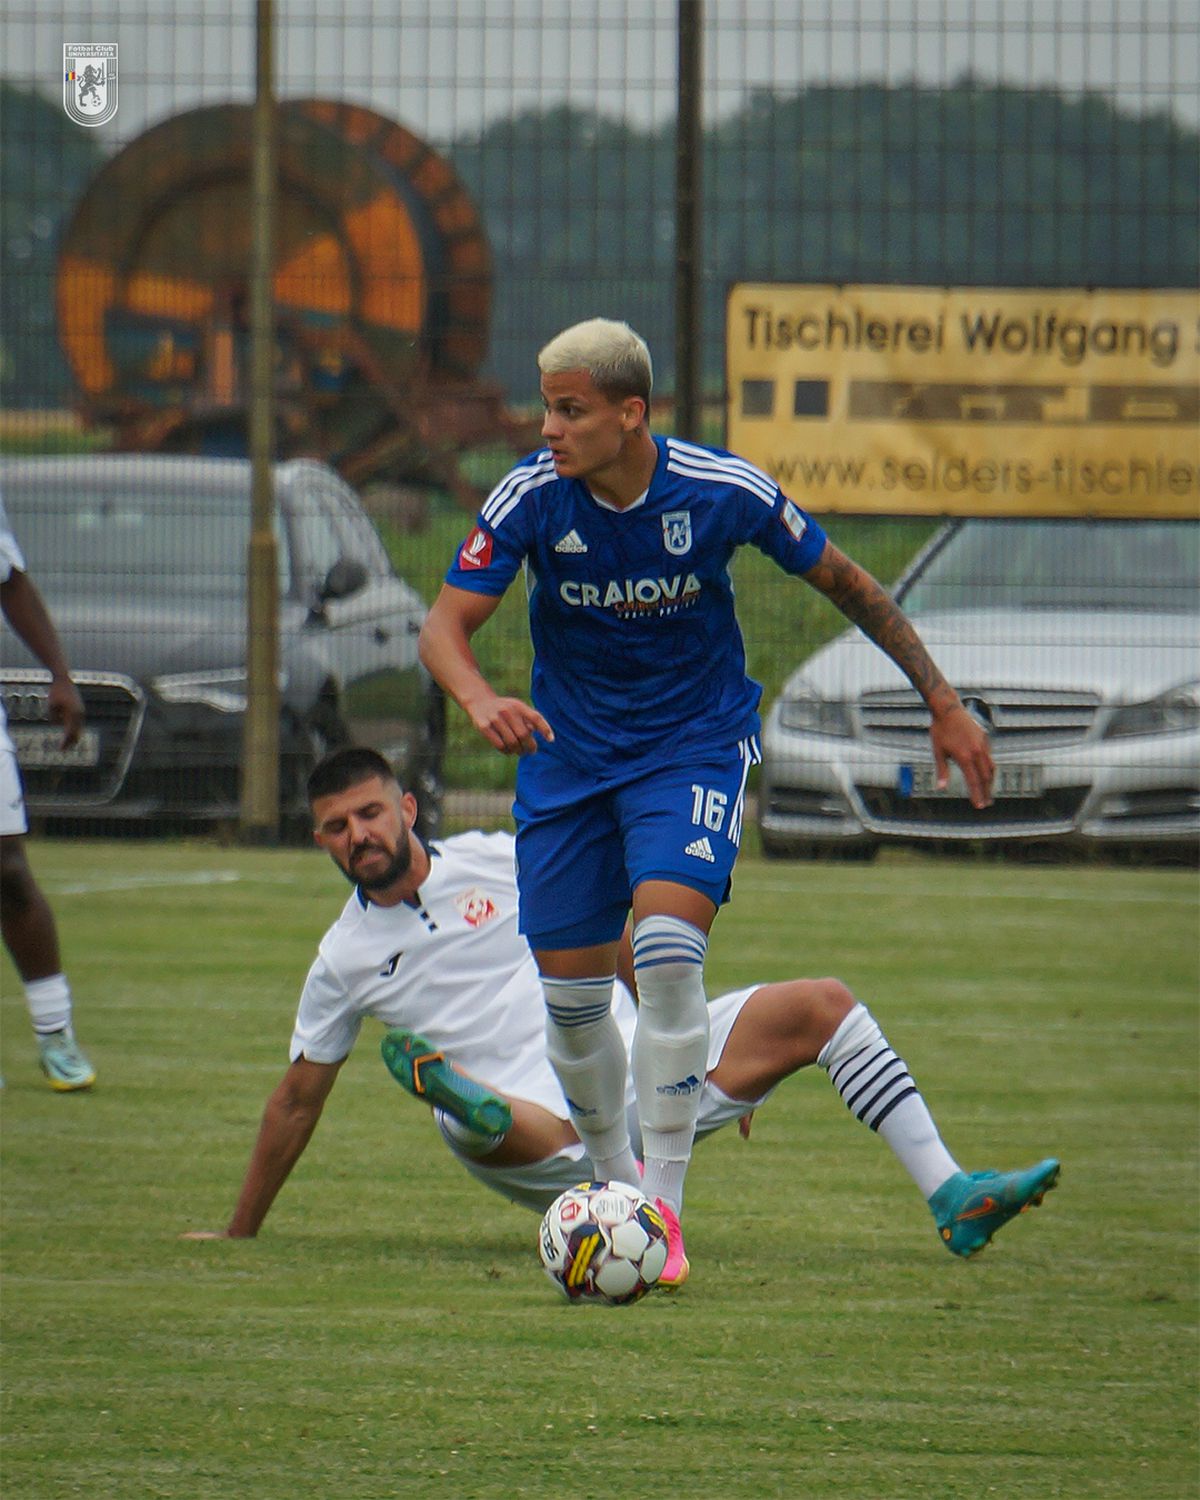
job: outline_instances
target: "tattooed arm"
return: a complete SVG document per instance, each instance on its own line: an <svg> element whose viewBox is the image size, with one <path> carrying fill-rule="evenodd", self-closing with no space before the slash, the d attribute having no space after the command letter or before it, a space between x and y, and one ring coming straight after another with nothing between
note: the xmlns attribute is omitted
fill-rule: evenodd
<svg viewBox="0 0 1200 1500"><path fill-rule="evenodd" d="M908 618L875 579L828 541L819 560L804 576L807 582L828 598L896 663L927 703L932 716L930 732L939 788L948 784L948 759L954 761L962 771L973 806L980 809L990 804L994 769L986 733L965 710L955 691L936 666Z"/></svg>

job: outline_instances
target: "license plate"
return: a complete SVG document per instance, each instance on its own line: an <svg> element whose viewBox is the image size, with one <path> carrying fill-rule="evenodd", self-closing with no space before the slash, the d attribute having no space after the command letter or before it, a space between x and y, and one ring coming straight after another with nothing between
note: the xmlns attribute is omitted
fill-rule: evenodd
<svg viewBox="0 0 1200 1500"><path fill-rule="evenodd" d="M61 748L62 730L54 726L31 728L9 725L9 731L20 765L30 768L89 768L98 765L100 757L100 736L98 731L86 728L77 742L68 749Z"/></svg>
<svg viewBox="0 0 1200 1500"><path fill-rule="evenodd" d="M936 786L936 772L933 764L901 765L898 774L898 788L900 795L915 798L965 798L967 794L964 781L957 767L951 766L949 784L942 790ZM996 799L1029 798L1040 796L1043 788L1042 768L1037 765L1005 763L997 766L992 794Z"/></svg>

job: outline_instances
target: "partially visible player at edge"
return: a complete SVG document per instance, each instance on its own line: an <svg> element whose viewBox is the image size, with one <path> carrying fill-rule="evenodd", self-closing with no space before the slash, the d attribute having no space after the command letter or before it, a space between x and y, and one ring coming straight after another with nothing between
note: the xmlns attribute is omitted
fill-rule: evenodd
<svg viewBox="0 0 1200 1500"><path fill-rule="evenodd" d="M519 755L515 804L521 930L535 953L546 1004L548 1049L571 1108L571 1119L601 1178L636 1180L623 1105L626 1051L610 1009L618 941L632 903L634 961L641 1005L631 1053L644 1146L644 1189L663 1209L672 1234L671 1275L686 1261L678 1219L706 1064L709 1024L702 973L711 922L727 897L741 833L747 772L758 761L759 685L748 678L728 567L736 547L749 542L829 598L897 663L929 706L938 785L947 783L949 760L959 765L974 806L988 806L994 768L987 740L890 596L758 468L724 451L650 434L651 357L644 341L624 323L594 318L559 333L539 353L546 448L521 462L493 489L450 569L420 636L421 660L497 751ZM469 643L524 564L533 644L532 704L499 694L485 678Z"/></svg>
<svg viewBox="0 0 1200 1500"><path fill-rule="evenodd" d="M52 1089L62 1093L90 1088L96 1073L73 1033L73 996L61 964L57 927L52 911L33 874L25 847L27 826L23 789L13 744L7 730L4 709L0 704L0 931L20 976L38 1047L40 1064ZM0 497L0 611L20 639L51 676L46 692L46 716L62 727L61 750L68 750L78 742L85 726L85 706L71 678L64 650L46 606L28 571Z"/></svg>

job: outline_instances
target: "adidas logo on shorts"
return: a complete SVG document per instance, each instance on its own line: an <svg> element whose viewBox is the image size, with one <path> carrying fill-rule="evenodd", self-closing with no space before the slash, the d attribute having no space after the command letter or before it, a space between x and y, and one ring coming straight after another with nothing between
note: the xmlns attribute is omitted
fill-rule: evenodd
<svg viewBox="0 0 1200 1500"><path fill-rule="evenodd" d="M684 853L693 856L711 863L715 863L715 858L708 837L702 837L688 844L685 848Z"/></svg>
<svg viewBox="0 0 1200 1500"><path fill-rule="evenodd" d="M587 553L588 547L573 527L569 532L560 539L554 546L554 552L562 554L582 554Z"/></svg>

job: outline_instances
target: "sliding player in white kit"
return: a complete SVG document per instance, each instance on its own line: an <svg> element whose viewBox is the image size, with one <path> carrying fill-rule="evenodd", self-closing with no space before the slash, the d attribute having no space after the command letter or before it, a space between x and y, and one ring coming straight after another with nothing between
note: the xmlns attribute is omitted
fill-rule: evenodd
<svg viewBox="0 0 1200 1500"><path fill-rule="evenodd" d="M325 937L303 988L292 1039L290 1066L268 1102L234 1212L224 1232L193 1231L188 1239L254 1237L316 1126L326 1100L367 1016L389 1027L381 1047L390 1072L408 1091L432 1105L445 1142L476 1179L517 1203L540 1212L562 1191L595 1172L569 1120L567 1102L547 1054L541 986L528 946L517 930L517 893L511 835L472 832L424 846L412 832L417 802L399 787L387 762L372 749L352 747L333 752L314 770L309 783L316 837L356 889ZM712 1001L709 1050L698 1115L700 1136L748 1116L783 1078L814 1061L822 1065L853 1114L886 1139L928 1201L944 1243L953 1253L967 1257L985 1246L997 1229L1054 1185L1059 1165L1048 1160L1022 1173L964 1175L951 1158L907 1069L868 1012L838 980L820 979L752 986ZM617 980L613 1016L623 1038L631 1038L637 1016L629 988ZM623 1096L632 1139L639 1140L632 1075L627 1073Z"/></svg>
<svg viewBox="0 0 1200 1500"><path fill-rule="evenodd" d="M747 774L758 758L760 685L748 678L728 566L738 546L749 543L825 595L895 661L927 703L939 785L946 785L949 759L959 765L975 807L987 806L994 770L986 735L970 716L893 600L757 467L727 452L650 434L651 359L644 341L624 323L594 318L556 335L539 353L546 448L518 464L492 491L459 551L421 633L423 663L496 749L519 756L515 803L521 930L535 952L546 1002L548 1049L599 1178L628 1180L635 1166L624 1106L627 1049L610 1009L619 939L632 906L633 950L640 1004L631 1055L645 1155L645 1190L661 1210L669 1231L668 1277L680 1281L689 1273L679 1216L710 1047L703 969L711 923L728 896L741 834ZM482 674L470 643L521 569L526 576L533 647L532 704L499 695Z"/></svg>

